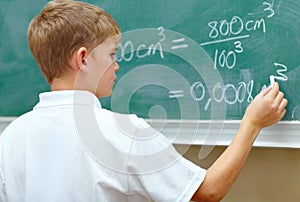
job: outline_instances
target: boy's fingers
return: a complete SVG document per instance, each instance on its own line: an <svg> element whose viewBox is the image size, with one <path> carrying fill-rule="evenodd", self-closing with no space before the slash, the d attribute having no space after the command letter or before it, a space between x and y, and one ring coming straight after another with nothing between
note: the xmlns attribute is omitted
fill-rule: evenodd
<svg viewBox="0 0 300 202"><path fill-rule="evenodd" d="M274 104L277 106L279 106L284 98L284 94L283 93L279 91L276 97L275 96Z"/></svg>
<svg viewBox="0 0 300 202"><path fill-rule="evenodd" d="M277 82L275 82L273 86L272 88L271 86L271 89L268 94L268 96L269 96L274 99L275 99L279 91L279 86Z"/></svg>
<svg viewBox="0 0 300 202"><path fill-rule="evenodd" d="M284 117L284 116L286 113L286 109L284 108L281 112L279 121L280 120Z"/></svg>
<svg viewBox="0 0 300 202"><path fill-rule="evenodd" d="M278 116L276 117L278 117L278 121L282 119L286 113L286 107L288 103L287 99L284 98L279 104L277 111Z"/></svg>
<svg viewBox="0 0 300 202"><path fill-rule="evenodd" d="M284 98L281 102L279 106L279 109L284 111L288 103L288 100Z"/></svg>
<svg viewBox="0 0 300 202"><path fill-rule="evenodd" d="M257 96L260 97L258 96L264 97L267 93L268 95L269 91L273 88L270 86L262 90L261 91Z"/></svg>

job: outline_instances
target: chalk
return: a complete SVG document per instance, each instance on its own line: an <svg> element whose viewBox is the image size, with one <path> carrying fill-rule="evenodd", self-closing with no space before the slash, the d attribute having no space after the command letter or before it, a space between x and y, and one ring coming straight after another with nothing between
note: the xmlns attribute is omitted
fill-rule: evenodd
<svg viewBox="0 0 300 202"><path fill-rule="evenodd" d="M275 82L275 77L272 75L270 75L270 83L271 87L273 87Z"/></svg>

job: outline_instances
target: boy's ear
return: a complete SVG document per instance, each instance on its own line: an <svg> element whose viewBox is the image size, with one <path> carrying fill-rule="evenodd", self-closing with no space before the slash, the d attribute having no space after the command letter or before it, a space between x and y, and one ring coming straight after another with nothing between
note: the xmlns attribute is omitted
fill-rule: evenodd
<svg viewBox="0 0 300 202"><path fill-rule="evenodd" d="M83 72L86 68L87 64L86 60L87 54L87 49L84 47L79 48L77 51L74 52L72 59L72 65L73 63L72 67L73 69L78 71L83 70Z"/></svg>

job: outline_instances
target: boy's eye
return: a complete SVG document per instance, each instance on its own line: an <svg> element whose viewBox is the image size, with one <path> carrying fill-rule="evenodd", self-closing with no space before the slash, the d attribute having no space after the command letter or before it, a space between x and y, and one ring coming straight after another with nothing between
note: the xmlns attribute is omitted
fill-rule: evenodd
<svg viewBox="0 0 300 202"><path fill-rule="evenodd" d="M114 59L116 59L116 53L111 53L111 57Z"/></svg>

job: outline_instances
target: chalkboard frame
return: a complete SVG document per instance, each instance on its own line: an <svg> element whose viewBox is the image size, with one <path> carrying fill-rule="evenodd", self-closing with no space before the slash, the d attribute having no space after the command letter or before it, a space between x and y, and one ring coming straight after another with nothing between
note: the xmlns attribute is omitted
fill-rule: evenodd
<svg viewBox="0 0 300 202"><path fill-rule="evenodd" d="M240 124L240 121L207 121L185 120L160 120L156 119L150 120L148 118L147 122L155 129L160 132L174 144L186 145L186 149L192 145L203 145L208 147L203 149L203 156L207 155L215 146L228 146L231 142L236 134ZM300 121L280 121L280 122L270 127L263 129L255 141L253 147L279 148L283 148L300 149ZM18 117L0 117L0 136L5 128Z"/></svg>

